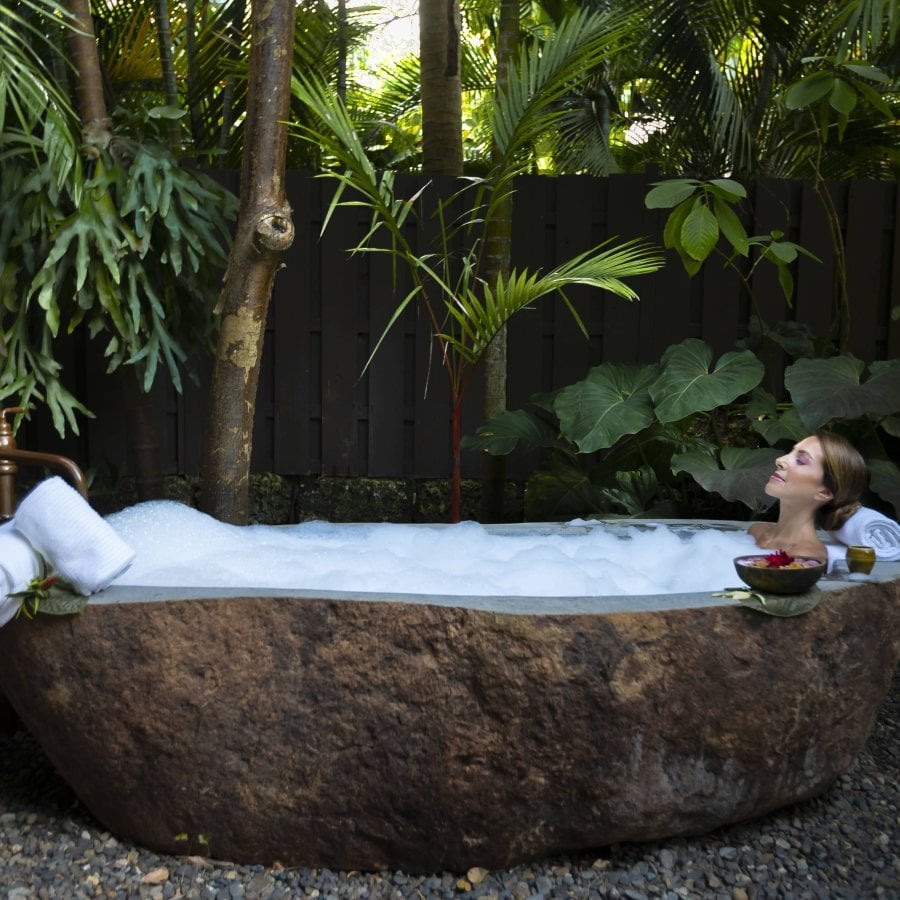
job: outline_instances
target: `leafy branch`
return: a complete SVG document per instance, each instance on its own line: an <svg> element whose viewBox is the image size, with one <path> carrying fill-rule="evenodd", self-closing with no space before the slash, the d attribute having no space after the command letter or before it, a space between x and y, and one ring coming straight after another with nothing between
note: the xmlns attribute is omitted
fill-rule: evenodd
<svg viewBox="0 0 900 900"><path fill-rule="evenodd" d="M15 616L17 619L20 614L31 620L39 613L54 615L70 615L82 612L88 603L88 597L78 593L69 585L55 576L40 576L33 579L25 590L12 593L8 596L21 601Z"/></svg>
<svg viewBox="0 0 900 900"><path fill-rule="evenodd" d="M760 263L765 260L776 266L780 286L789 306L793 295L794 283L790 268L800 254L819 262L817 257L796 243L785 240L783 232L776 229L765 235L748 236L735 208L748 197L746 190L739 182L725 178L704 182L683 177L655 183L644 200L648 209L671 209L664 227L663 240L665 248L676 250L689 276L694 276L714 251L724 257L726 266L730 266L738 275L753 298L750 286L751 277ZM734 264L735 255L748 259L752 248L759 250L747 273ZM719 247L722 237L730 249L726 254Z"/></svg>

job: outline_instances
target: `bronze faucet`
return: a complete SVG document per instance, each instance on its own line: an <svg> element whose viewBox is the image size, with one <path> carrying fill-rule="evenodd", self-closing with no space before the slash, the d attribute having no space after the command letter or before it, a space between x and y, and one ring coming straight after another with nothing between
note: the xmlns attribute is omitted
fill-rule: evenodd
<svg viewBox="0 0 900 900"><path fill-rule="evenodd" d="M76 489L87 499L88 493L86 480L81 470L74 461L61 455L29 451L17 448L11 425L7 418L7 414L17 414L26 411L20 407L11 407L0 410L0 522L13 517L15 506L14 477L18 467L13 460L23 463L49 466L60 470L66 474Z"/></svg>

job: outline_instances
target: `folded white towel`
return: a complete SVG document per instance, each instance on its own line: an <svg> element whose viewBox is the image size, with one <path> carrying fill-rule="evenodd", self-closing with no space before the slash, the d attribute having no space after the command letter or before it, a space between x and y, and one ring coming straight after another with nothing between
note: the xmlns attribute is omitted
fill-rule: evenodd
<svg viewBox="0 0 900 900"><path fill-rule="evenodd" d="M24 590L33 579L44 574L44 562L28 542L14 528L13 523L7 522L0 526L0 626L5 624L15 615L21 600L8 596L13 593Z"/></svg>
<svg viewBox="0 0 900 900"><path fill-rule="evenodd" d="M77 491L59 477L53 477L38 484L20 503L13 520L17 530L47 562L51 572L70 584L80 594L89 595L103 589L132 563L135 553Z"/></svg>
<svg viewBox="0 0 900 900"><path fill-rule="evenodd" d="M874 548L877 560L900 561L900 524L877 511L867 507L860 507L845 523L841 528L829 534L846 546L869 546Z"/></svg>

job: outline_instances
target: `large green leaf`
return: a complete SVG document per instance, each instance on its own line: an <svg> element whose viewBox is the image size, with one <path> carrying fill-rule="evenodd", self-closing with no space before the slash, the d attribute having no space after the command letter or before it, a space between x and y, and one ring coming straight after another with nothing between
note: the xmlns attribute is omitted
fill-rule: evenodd
<svg viewBox="0 0 900 900"><path fill-rule="evenodd" d="M602 490L594 483L590 474L579 464L578 459L554 452L547 462L532 474L527 481L525 493L525 518L530 521L551 520L586 514L603 508Z"/></svg>
<svg viewBox="0 0 900 900"><path fill-rule="evenodd" d="M718 241L719 235L719 224L717 218L704 202L698 199L682 223L680 234L682 250L693 259L700 262L706 260Z"/></svg>
<svg viewBox="0 0 900 900"><path fill-rule="evenodd" d="M741 502L754 511L763 508L771 502L765 494L764 487L774 469L775 461L781 452L773 448L723 448L721 458L724 469L718 467L715 460L709 455L698 451L692 451L672 456L672 470L676 473L683 471L689 473L706 491L715 491L728 500Z"/></svg>
<svg viewBox="0 0 900 900"><path fill-rule="evenodd" d="M851 356L839 356L826 359L800 359L786 370L784 381L802 419L810 431L818 428L833 419L855 419L865 415L886 416L900 412L900 361L894 360L872 367L872 375L865 383L861 382L865 364Z"/></svg>
<svg viewBox="0 0 900 900"><path fill-rule="evenodd" d="M756 387L764 376L764 366L751 351L725 353L711 372L712 350L709 344L698 339L691 338L669 348L663 356L660 374L650 387L650 394L656 408L656 414L661 422L673 422L699 411L706 411L731 402Z"/></svg>
<svg viewBox="0 0 900 900"><path fill-rule="evenodd" d="M743 605L762 613L772 616L781 617L791 617L807 613L816 607L822 599L822 590L815 586L803 593L787 595L783 594L770 594L742 589L732 589L713 594L713 596L734 599Z"/></svg>
<svg viewBox="0 0 900 900"><path fill-rule="evenodd" d="M834 78L831 74L823 72L818 72L803 78L791 85L785 93L785 104L788 109L798 109L812 105L831 91L835 82Z"/></svg>
<svg viewBox="0 0 900 900"><path fill-rule="evenodd" d="M887 416L880 422L880 426L889 434L895 437L900 437L900 416Z"/></svg>
<svg viewBox="0 0 900 900"><path fill-rule="evenodd" d="M895 516L900 513L900 470L895 463L886 459L868 459L868 466L871 475L870 482L870 487L878 496L892 504L894 508Z"/></svg>
<svg viewBox="0 0 900 900"><path fill-rule="evenodd" d="M671 179L663 182L655 182L645 198L645 206L649 209L675 207L695 193L699 182L694 179Z"/></svg>
<svg viewBox="0 0 900 900"><path fill-rule="evenodd" d="M797 413L795 406L791 405L780 411L773 395L762 388L757 388L751 396L745 412L753 428L766 439L769 444L773 445L782 440L798 441L807 435L809 430L804 424Z"/></svg>
<svg viewBox="0 0 900 900"><path fill-rule="evenodd" d="M651 424L654 418L648 387L657 374L657 366L627 366L610 363L605 363L593 369L585 379L560 391L556 398L554 410L559 418L562 432L585 453L611 446L623 436L636 433Z"/></svg>
<svg viewBox="0 0 900 900"><path fill-rule="evenodd" d="M719 197L715 197L713 206L718 225L722 233L736 251L741 255L747 257L749 250L749 241L745 230L738 217L730 205Z"/></svg>
<svg viewBox="0 0 900 900"><path fill-rule="evenodd" d="M527 448L558 447L562 445L557 429L545 419L524 410L506 410L497 414L477 429L474 435L464 437L461 441L461 450L486 451L494 455L505 455L513 451L520 443Z"/></svg>
<svg viewBox="0 0 900 900"><path fill-rule="evenodd" d="M602 488L601 492L605 499L622 507L627 515L639 516L649 509L658 494L658 482L654 470L649 466L643 466L636 470L619 471L615 475L615 487Z"/></svg>

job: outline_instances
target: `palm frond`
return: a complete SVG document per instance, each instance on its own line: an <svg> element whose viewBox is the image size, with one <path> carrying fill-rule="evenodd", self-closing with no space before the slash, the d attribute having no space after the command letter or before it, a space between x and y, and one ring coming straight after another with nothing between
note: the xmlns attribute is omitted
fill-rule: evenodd
<svg viewBox="0 0 900 900"><path fill-rule="evenodd" d="M510 68L507 88L497 95L491 119L494 141L503 160L498 167L511 173L516 167L513 162L547 130L554 127L565 111L556 104L573 85L582 80L616 49L626 45L634 34L629 28L630 18L624 14L595 14L580 9L563 22L550 41L523 47L515 65Z"/></svg>

